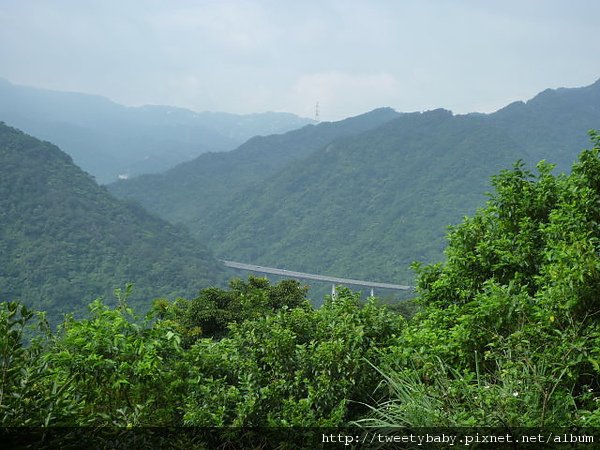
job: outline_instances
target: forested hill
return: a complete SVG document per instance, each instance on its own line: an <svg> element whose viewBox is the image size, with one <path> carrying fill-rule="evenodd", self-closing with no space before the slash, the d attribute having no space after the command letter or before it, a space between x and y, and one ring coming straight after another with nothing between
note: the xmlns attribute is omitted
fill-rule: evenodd
<svg viewBox="0 0 600 450"><path fill-rule="evenodd" d="M408 266L415 260L434 261L441 256L447 224L455 223L484 202L490 176L525 155L525 149L501 132L489 127L484 116L453 116L449 111L437 110L424 113L407 114L376 129L351 138L337 140L309 158L296 162L253 189L237 195L233 201L207 215L194 230L221 255L239 260L328 274L386 281L412 282L412 273Z"/></svg>
<svg viewBox="0 0 600 450"><path fill-rule="evenodd" d="M193 295L200 289L224 281L223 269L206 248L190 237L189 233L150 214L137 205L115 199L89 175L74 165L71 158L54 145L40 141L0 122L0 296L2 301L21 299L25 303L46 311L53 317L64 311L77 311L98 296L104 295L109 300L113 299L112 290L132 281L136 285L131 302L135 305L145 309L156 296Z"/></svg>
<svg viewBox="0 0 600 450"><path fill-rule="evenodd" d="M412 261L432 262L442 259L445 243L443 238L448 224L456 224L486 202L483 192L490 191L489 177L501 169L509 169L518 160L523 160L531 170L540 159L558 163L557 171L566 170L582 149L589 144L588 130L600 127L600 81L588 87L544 91L529 101L515 103L493 114L454 115L443 110L403 115L379 127L349 139L339 139L301 161L290 165L252 190L238 194L232 202L223 205L193 224L193 232L223 257L267 265L277 265L299 270L412 284L413 271L408 267Z"/></svg>
<svg viewBox="0 0 600 450"><path fill-rule="evenodd" d="M182 222L192 226L194 222L203 218L208 212L227 204L232 196L265 179L283 168L291 162L305 157L322 148L337 138L356 135L379 126L401 115L390 108L381 108L362 115L335 122L326 122L315 125L311 125L279 135L252 138L235 150L230 152L204 154L192 161L184 163L164 173L147 175L127 180L123 180L108 186L109 190L119 197L134 198L144 206L173 222Z"/></svg>
<svg viewBox="0 0 600 450"><path fill-rule="evenodd" d="M64 92L14 85L0 77L0 120L38 137L55 143L73 158L77 165L96 177L101 184L115 181L119 175L128 176L164 171L183 161L188 161L205 152L231 150L255 135L267 135L284 132L304 126L313 121L287 113L263 113L243 115L213 112L196 112L182 108L163 106L126 107L101 96L69 92Z"/></svg>
<svg viewBox="0 0 600 450"><path fill-rule="evenodd" d="M274 137L252 140L235 151L211 157L222 158L222 168L208 163L208 154L157 177L142 178L111 186L118 195L135 197L170 221L186 223L192 232L224 258L309 272L410 284L414 282L409 265L412 261L434 262L443 258L444 238L448 224L456 224L486 202L485 192L490 190L489 177L502 169L510 169L517 160L523 160L531 170L540 159L559 163L559 169L565 169L588 144L588 129L600 127L600 86L599 82L584 88L547 90L527 102L517 102L493 114L454 115L444 110L406 114L391 113L379 124L308 146L301 138L311 127ZM291 149L298 157L283 161L276 158Z"/></svg>
<svg viewBox="0 0 600 450"><path fill-rule="evenodd" d="M579 88L570 88L548 89L542 92L527 102L515 102L489 116L492 124L507 133L512 139L526 147L531 161L536 162L542 159L546 159L556 164L558 171L569 171L572 163L580 150L589 146L588 130L597 129L600 123L600 79L591 85Z"/></svg>

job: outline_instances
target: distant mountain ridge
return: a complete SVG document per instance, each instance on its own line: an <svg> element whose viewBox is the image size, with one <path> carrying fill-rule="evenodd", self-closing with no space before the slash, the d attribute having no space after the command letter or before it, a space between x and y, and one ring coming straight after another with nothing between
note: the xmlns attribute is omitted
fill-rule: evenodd
<svg viewBox="0 0 600 450"><path fill-rule="evenodd" d="M15 85L0 77L0 120L39 137L55 143L72 156L77 164L96 177L99 182L104 183L116 180L120 175L124 177L163 171L208 151L223 151L235 148L253 136L286 132L314 122L288 113L266 113L243 115L213 112L197 113L188 109L166 106L125 107L101 96L68 92L61 92Z"/></svg>
<svg viewBox="0 0 600 450"><path fill-rule="evenodd" d="M599 127L600 107L600 79L588 86L576 88L569 88L547 89L526 102L515 102L488 116L494 125L504 131L513 139L524 144L531 158L530 162L534 163L542 159L547 159L556 164L559 171L569 171L574 159L580 150L588 146L589 142L587 131Z"/></svg>
<svg viewBox="0 0 600 450"><path fill-rule="evenodd" d="M113 300L112 290L130 281L136 284L131 303L146 311L155 297L182 295L192 296L204 287L224 283L224 269L207 248L192 238L186 230L174 226L147 212L134 203L117 200L87 174L73 164L72 158L52 144L40 141L0 122L0 299L4 301L21 299L25 304L47 311L54 320L63 312L79 312L92 300L99 296Z"/></svg>
<svg viewBox="0 0 600 450"><path fill-rule="evenodd" d="M500 170L510 168L520 158L531 169L541 158L557 164L557 170L567 170L580 151L588 145L588 129L600 127L600 81L586 87L544 91L527 102L516 102L492 114L453 115L450 111L438 110L422 113L398 113L369 128L320 142L311 148L295 137L301 130L278 136L279 143L269 138L254 140L228 154L231 162L244 168L239 174L253 173L249 183L238 183L234 172L229 175L235 188L213 203L213 185L222 186L227 182L209 163L202 156L158 177L140 178L108 187L119 196L135 198L169 220L184 223L221 257L270 266L284 267L295 270L408 284L414 283L409 265L413 261L431 262L442 259L446 226L455 224L486 201L483 193L490 190L489 178ZM273 167L271 161L295 146L306 148L295 152L298 156Z"/></svg>
<svg viewBox="0 0 600 450"><path fill-rule="evenodd" d="M227 152L203 154L191 161L181 164L165 173L146 175L108 185L109 190L118 196L134 198L147 208L172 221L188 223L201 219L206 212L228 202L232 195L245 190L280 170L293 161L306 157L339 137L357 135L400 116L401 115L390 108L382 108L337 122L326 122L308 126L283 134L260 137L254 137L233 151Z"/></svg>

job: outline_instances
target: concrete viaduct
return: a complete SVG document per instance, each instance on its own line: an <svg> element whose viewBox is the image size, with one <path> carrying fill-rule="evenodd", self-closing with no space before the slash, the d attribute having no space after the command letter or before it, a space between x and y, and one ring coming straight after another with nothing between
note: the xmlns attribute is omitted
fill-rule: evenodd
<svg viewBox="0 0 600 450"><path fill-rule="evenodd" d="M415 289L411 286L360 280L343 278L326 276L322 275L299 272L276 268L262 266L225 260L220 260L226 267L253 272L257 273L270 274L303 280L312 280L332 283L332 295L335 295L335 286L340 285L363 286L371 289L371 296L373 296L375 288L392 290L407 291Z"/></svg>

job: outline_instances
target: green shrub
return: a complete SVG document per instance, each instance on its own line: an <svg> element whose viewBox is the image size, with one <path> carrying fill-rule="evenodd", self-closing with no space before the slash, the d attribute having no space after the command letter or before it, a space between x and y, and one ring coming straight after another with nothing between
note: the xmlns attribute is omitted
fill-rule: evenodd
<svg viewBox="0 0 600 450"><path fill-rule="evenodd" d="M402 327L403 318L369 302L363 308L359 304L359 295L342 289L334 300L328 299L318 311L307 308L282 309L275 314L231 326L228 336L217 342L207 339L200 340L190 350L191 363L198 376L193 382L186 405L185 424L199 426L227 425L244 426L338 426L363 411L361 403L369 400L378 383L374 370L367 361L379 362L386 347Z"/></svg>

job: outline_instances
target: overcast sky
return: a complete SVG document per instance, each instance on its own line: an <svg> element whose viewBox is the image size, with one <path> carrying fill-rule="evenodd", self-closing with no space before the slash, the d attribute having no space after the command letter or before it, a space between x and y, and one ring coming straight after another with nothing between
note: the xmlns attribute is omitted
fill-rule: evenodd
<svg viewBox="0 0 600 450"><path fill-rule="evenodd" d="M336 120L383 106L390 106L399 111L413 111L444 107L458 113L475 111L491 112L515 100L527 99L546 88L587 86L600 78L600 1L596 0L264 0L101 0L0 0L0 76L16 84L104 95L124 105L159 104L182 106L198 111L208 110L244 113L282 110L313 118L319 101L321 120Z"/></svg>

